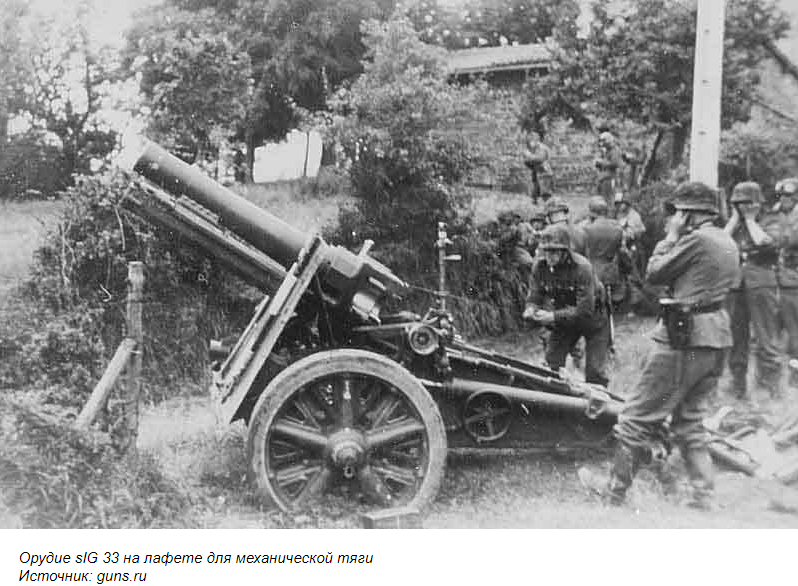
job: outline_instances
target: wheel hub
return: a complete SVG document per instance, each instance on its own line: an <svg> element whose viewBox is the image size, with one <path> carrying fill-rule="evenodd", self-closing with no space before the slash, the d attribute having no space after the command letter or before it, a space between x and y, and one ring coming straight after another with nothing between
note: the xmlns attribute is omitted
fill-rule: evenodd
<svg viewBox="0 0 798 586"><path fill-rule="evenodd" d="M361 433L350 429L345 429L332 435L328 445L330 460L335 467L341 470L345 478L353 478L356 474L358 468L363 462L365 454L365 450L364 439Z"/></svg>

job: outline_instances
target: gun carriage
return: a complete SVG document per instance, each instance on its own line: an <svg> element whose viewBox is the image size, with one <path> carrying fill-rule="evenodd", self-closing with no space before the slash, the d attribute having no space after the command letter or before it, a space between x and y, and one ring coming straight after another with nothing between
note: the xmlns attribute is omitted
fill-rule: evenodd
<svg viewBox="0 0 798 586"><path fill-rule="evenodd" d="M379 508L405 505L423 508L435 497L443 476L448 448L604 447L623 401L598 386L567 380L552 370L470 345L457 334L443 294L424 316L405 311L388 314L382 309L386 302L407 292L407 284L369 255L370 241L356 254L296 229L218 183L150 141L144 140L124 152L124 166L141 189L125 199L125 206L159 226L177 233L250 283L269 293L258 305L249 324L231 348L212 342L211 349L220 359L214 365L212 390L223 416L231 422L242 418L248 425L248 476L260 496L285 510L304 508L332 494ZM444 231L439 234L441 269L445 268L447 239Z"/></svg>

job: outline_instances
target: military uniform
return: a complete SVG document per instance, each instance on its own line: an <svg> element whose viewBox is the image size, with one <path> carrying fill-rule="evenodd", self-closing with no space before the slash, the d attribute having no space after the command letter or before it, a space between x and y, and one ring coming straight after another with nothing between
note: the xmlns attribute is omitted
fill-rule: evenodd
<svg viewBox="0 0 798 586"><path fill-rule="evenodd" d="M723 368L725 349L732 344L729 316L722 304L729 290L739 278L739 261L737 248L730 236L706 219L701 224L675 238L669 236L656 246L647 268L647 278L652 284L668 286L674 300L690 311L694 325L679 345L661 319L653 335L654 343L633 393L625 403L614 430L618 443L609 480L605 482L585 468L579 470L580 481L593 490L601 490L616 503L622 502L638 467L663 450L663 441L671 434L682 452L693 489L693 505L705 506L712 491L712 463L706 445L707 438L703 423L706 412L706 401L715 389ZM685 214L700 212L702 219L717 213L713 190L699 183L686 183L676 189L675 206Z"/></svg>
<svg viewBox="0 0 798 586"><path fill-rule="evenodd" d="M733 231L732 236L739 249L741 268L741 277L733 286L728 298L728 308L732 325L733 345L729 354L729 368L732 375L734 392L739 397L746 395L746 383L749 355L750 333L754 335L758 382L769 390L776 390L780 374L779 350L778 346L779 322L777 266L779 254L777 245L781 238L782 222L778 214L766 213L757 222L771 240L757 247L753 242L749 233L742 223Z"/></svg>
<svg viewBox="0 0 798 586"><path fill-rule="evenodd" d="M621 276L620 265L622 255L623 233L619 223L615 219L600 216L584 227L586 238L586 246L588 253L588 259L593 266L600 281L609 290L614 304L618 303L624 299L623 281Z"/></svg>
<svg viewBox="0 0 798 586"><path fill-rule="evenodd" d="M599 136L599 155L595 161L595 166L598 170L598 177L597 181L596 192L604 198L608 206L613 205L614 195L616 190L619 186L617 184L617 179L622 160L621 153L615 142L615 138L611 133L605 132Z"/></svg>
<svg viewBox="0 0 798 586"><path fill-rule="evenodd" d="M533 267L527 306L548 307L554 311L554 322L546 351L546 361L550 368L557 370L564 366L568 354L573 350L580 338L584 337L586 342L585 381L607 386L606 366L610 335L605 293L589 261L578 253L567 251L564 261L556 267L550 267L545 259L539 259Z"/></svg>

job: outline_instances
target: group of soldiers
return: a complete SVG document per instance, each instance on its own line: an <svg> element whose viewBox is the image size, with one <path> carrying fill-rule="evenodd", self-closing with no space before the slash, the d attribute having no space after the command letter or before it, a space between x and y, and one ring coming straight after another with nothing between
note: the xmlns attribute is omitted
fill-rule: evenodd
<svg viewBox="0 0 798 586"><path fill-rule="evenodd" d="M715 391L728 362L731 378L730 394L739 400L750 397L747 381L749 342L753 333L758 385L774 398L780 396L783 361L778 340L786 333L788 359L798 357L798 177L778 181L773 192L775 204L766 207L760 185L748 181L734 186L729 202L729 220L722 222L716 191L700 183L684 183L674 191L663 239L656 246L646 264L643 279L667 292L660 302L660 319L653 335L654 344L634 390L625 403L614 432L617 442L609 478L581 468L578 475L585 485L614 503L622 503L638 467L659 461L673 443L680 448L693 489L688 505L710 509L713 491L712 465L703 425L708 397ZM589 201L589 218L579 225L568 222L568 207L556 196L547 201L536 232L524 318L551 330L544 358L551 369L560 369L581 338L585 341L585 381L604 386L609 382L606 368L611 339L611 313L616 289L622 284L623 260L633 265L628 244L642 235L639 218L623 222L609 216L605 199L598 195Z"/></svg>
<svg viewBox="0 0 798 586"><path fill-rule="evenodd" d="M564 367L568 354L580 361L584 352L586 381L606 386L608 379L606 372L607 358L612 344L611 314L621 307L628 295L630 278L642 278L641 268L644 264L642 238L646 230L640 216L624 193L618 193L612 215L604 198L596 195L589 200L588 216L578 223L571 222L569 206L559 196L547 197L542 210L533 214L528 222L510 214L499 219L514 226L505 231L510 245L503 247L528 284L528 299L535 299L535 318L529 311L526 316L539 325L549 327L551 332L546 341L546 361L552 369ZM544 265L535 262L536 258L548 258L549 262ZM551 321L549 312L554 312L557 320ZM564 313L559 310L565 307L574 308Z"/></svg>

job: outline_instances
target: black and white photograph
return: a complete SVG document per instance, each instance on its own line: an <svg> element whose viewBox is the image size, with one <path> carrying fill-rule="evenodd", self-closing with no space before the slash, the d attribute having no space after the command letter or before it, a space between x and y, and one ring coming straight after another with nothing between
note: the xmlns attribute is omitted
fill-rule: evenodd
<svg viewBox="0 0 798 586"><path fill-rule="evenodd" d="M0 0L0 529L346 529L501 530L600 529L797 529L798 513L798 3L790 0ZM331 548L337 563L370 564L366 549ZM40 550L10 551L14 564L36 573Z"/></svg>

